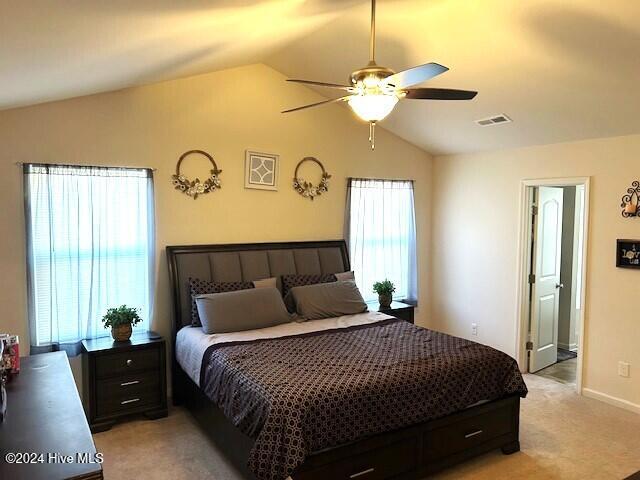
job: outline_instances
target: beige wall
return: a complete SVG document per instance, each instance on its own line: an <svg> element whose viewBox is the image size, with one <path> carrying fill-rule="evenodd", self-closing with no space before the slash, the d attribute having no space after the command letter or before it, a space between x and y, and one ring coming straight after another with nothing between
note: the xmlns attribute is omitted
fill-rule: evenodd
<svg viewBox="0 0 640 480"><path fill-rule="evenodd" d="M170 328L168 286L164 247L169 244L242 242L341 238L347 176L415 178L418 239L419 295L418 321L469 338L472 321L479 324L479 340L514 355L516 319L516 246L518 231L519 182L522 178L592 176L590 244L588 264L584 387L640 405L640 377L634 369L640 367L640 332L636 304L640 272L614 268L615 238L640 238L640 220L622 220L619 211L620 195L637 176L632 169L640 155L640 135L499 152L439 158L435 160L432 209L432 161L429 155L384 130L379 131L375 153L368 149L366 125L357 122L343 106L331 106L287 116L279 114L280 109L319 100L311 90L285 83L283 75L261 64L137 88L0 112L0 228L0 262L2 273L0 331L17 332L27 345L22 177L14 162L50 162L155 167L158 273L154 327L167 336ZM223 189L195 201L175 192L169 180L179 154L195 147L212 152L222 170ZM282 164L279 193L243 189L244 151L248 148L280 153ZM300 198L289 186L295 162L308 154L320 158L333 176L329 194L312 202ZM631 379L618 378L615 370L618 359L632 363Z"/></svg>
<svg viewBox="0 0 640 480"><path fill-rule="evenodd" d="M0 205L0 263L2 271L0 330L18 333L26 347L28 343L26 312L22 175L15 162L42 162L156 167L155 177L158 269L154 328L167 336L170 331L169 292L164 247L173 244L279 241L342 238L347 176L353 176L415 179L419 267L419 296L418 323L426 322L429 305L428 287L430 225L429 221L432 161L429 155L384 130L378 132L375 152L371 152L368 143L368 127L354 119L345 107L335 105L289 115L278 113L284 108L320 100L317 94L303 87L287 84L281 74L263 65L254 65L230 70L142 87L0 112ZM222 171L222 190L194 200L176 192L170 182L179 154L196 147L212 153ZM278 193L243 189L244 153L247 148L281 154L280 188ZM329 193L312 202L299 196L290 186L296 163L304 156L318 156L332 176ZM185 161L188 174L207 173L206 164ZM307 171L309 178L317 174Z"/></svg>
<svg viewBox="0 0 640 480"><path fill-rule="evenodd" d="M623 219L620 214L620 198L633 180L638 178L637 162L640 155L640 135L636 135L470 155L439 157L434 162L434 190L432 224L433 306L432 310L433 326L470 339L472 321L478 324L478 340L515 355L516 329L517 245L519 230L519 208L520 180L530 178L591 176L591 188L586 315L585 328L584 387L587 393L607 400L607 396L620 400L619 404L640 412L640 331L637 300L639 293L640 272L615 268L616 238L640 238L640 219ZM617 363L620 359L631 363L631 378L617 376Z"/></svg>

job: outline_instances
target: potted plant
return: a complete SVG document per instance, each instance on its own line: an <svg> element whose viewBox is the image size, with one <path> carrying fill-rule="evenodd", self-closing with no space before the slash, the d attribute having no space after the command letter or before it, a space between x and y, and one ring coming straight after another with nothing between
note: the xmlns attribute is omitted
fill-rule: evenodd
<svg viewBox="0 0 640 480"><path fill-rule="evenodd" d="M142 321L142 320L138 314L138 309L128 307L125 305L120 306L120 307L108 309L102 320L105 327L111 327L111 332L112 336L115 341L126 341L130 339L132 332L132 327Z"/></svg>
<svg viewBox="0 0 640 480"><path fill-rule="evenodd" d="M395 291L395 286L390 280L386 279L383 281L374 283L373 287L373 291L378 294L379 303L381 307L385 308L389 308L391 304L392 300L392 295Z"/></svg>

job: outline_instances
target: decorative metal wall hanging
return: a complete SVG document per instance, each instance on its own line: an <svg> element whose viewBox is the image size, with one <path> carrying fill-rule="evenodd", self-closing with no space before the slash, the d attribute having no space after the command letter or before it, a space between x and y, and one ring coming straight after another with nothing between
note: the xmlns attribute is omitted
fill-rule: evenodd
<svg viewBox="0 0 640 480"><path fill-rule="evenodd" d="M247 150L245 158L245 188L265 190L272 190L277 191L277 187L279 170L279 155L274 154L262 153Z"/></svg>
<svg viewBox="0 0 640 480"><path fill-rule="evenodd" d="M622 216L626 218L631 217L640 216L640 181L637 180L632 182L631 187L627 188L627 192L622 198L621 206L622 210Z"/></svg>
<svg viewBox="0 0 640 480"><path fill-rule="evenodd" d="M633 240L617 239L616 266L620 268L627 268L640 269L640 240Z"/></svg>
<svg viewBox="0 0 640 480"><path fill-rule="evenodd" d="M176 172L172 177L172 182L176 189L195 199L200 195L210 193L217 189L221 188L221 184L219 176L222 171L218 169L217 165L212 156L203 150L191 150L182 154L179 159L176 166ZM205 156L210 162L213 167L210 171L210 176L202 182L196 177L194 181L189 179L181 173L180 169L183 159L190 154L199 154Z"/></svg>
<svg viewBox="0 0 640 480"><path fill-rule="evenodd" d="M331 175L327 173L322 163L314 157L305 157L297 164L294 175L293 184L293 188L301 195L306 198L310 198L312 200L317 196L319 196L328 191L328 181ZM322 172L321 179L318 185L316 186L312 183L298 176L300 166L306 162L314 162L320 167Z"/></svg>

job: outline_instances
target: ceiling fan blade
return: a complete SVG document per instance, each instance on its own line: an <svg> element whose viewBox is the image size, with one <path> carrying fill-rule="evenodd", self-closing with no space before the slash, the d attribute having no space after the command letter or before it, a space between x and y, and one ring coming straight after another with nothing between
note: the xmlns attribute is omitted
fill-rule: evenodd
<svg viewBox="0 0 640 480"><path fill-rule="evenodd" d="M336 102L343 101L350 97L352 95L346 95L348 96L339 97L339 98L322 101L307 105L286 110L285 110L280 113L287 113L305 109Z"/></svg>
<svg viewBox="0 0 640 480"><path fill-rule="evenodd" d="M445 100L471 100L476 96L478 92L472 91L450 89L432 88L418 88L414 89L409 89L404 91L406 94L404 98L413 99L422 99Z"/></svg>
<svg viewBox="0 0 640 480"><path fill-rule="evenodd" d="M449 70L448 67L432 62L405 70L386 77L383 81L384 84L400 89L421 83L445 72Z"/></svg>
<svg viewBox="0 0 640 480"><path fill-rule="evenodd" d="M288 79L285 81L304 84L324 87L333 88L351 91L353 90L353 87L338 84L322 82L306 80L298 79Z"/></svg>

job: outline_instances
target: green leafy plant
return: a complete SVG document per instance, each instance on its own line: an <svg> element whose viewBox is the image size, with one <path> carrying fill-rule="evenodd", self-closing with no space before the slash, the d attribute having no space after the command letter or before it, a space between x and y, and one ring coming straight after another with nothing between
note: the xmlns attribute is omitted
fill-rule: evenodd
<svg viewBox="0 0 640 480"><path fill-rule="evenodd" d="M395 291L395 286L390 280L386 279L381 282L375 282L373 286L373 291L379 295L392 295Z"/></svg>
<svg viewBox="0 0 640 480"><path fill-rule="evenodd" d="M103 316L102 321L105 327L116 327L122 325L130 324L134 326L142 321L142 320L138 313L138 309L128 307L125 305L122 306L108 309L106 314Z"/></svg>

